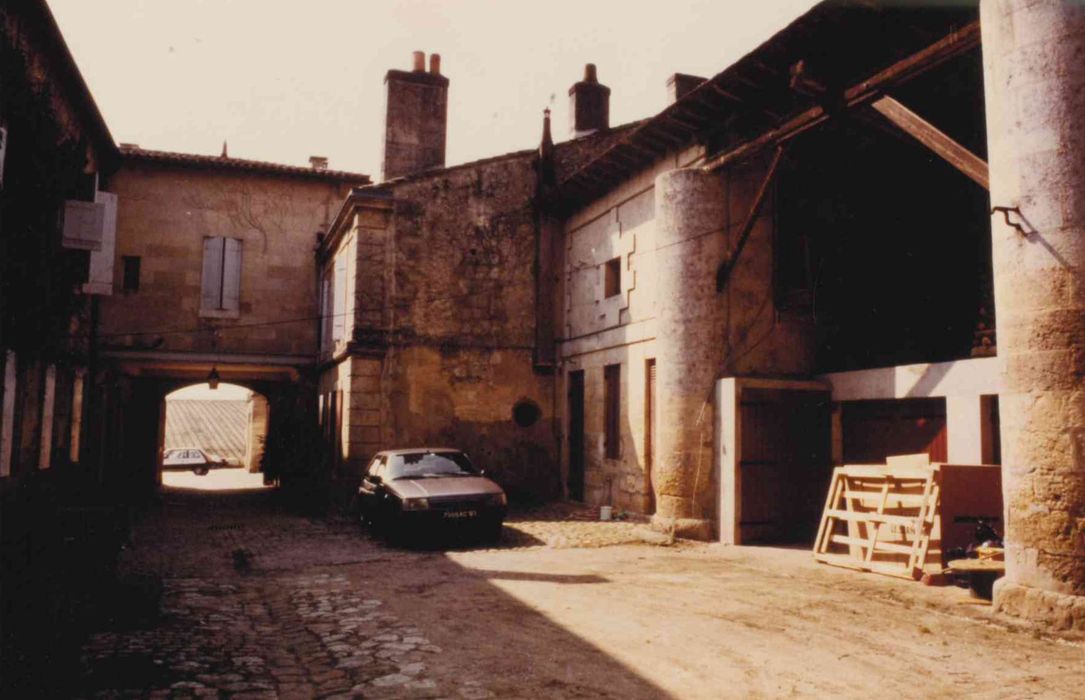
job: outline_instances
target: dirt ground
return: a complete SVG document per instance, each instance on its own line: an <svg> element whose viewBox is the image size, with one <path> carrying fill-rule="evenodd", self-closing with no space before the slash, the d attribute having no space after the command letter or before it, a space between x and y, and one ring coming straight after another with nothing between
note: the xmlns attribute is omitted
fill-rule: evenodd
<svg viewBox="0 0 1085 700"><path fill-rule="evenodd" d="M749 698L894 696L1020 698L1082 697L1085 646L995 622L959 588L937 588L815 564L807 551L678 542L672 545L637 543L635 522L599 523L578 519L576 509L534 511L511 518L499 547L485 549L394 549L372 538L350 521L301 518L278 508L274 493L194 495L174 492L142 520L123 563L126 573L160 581L162 614L126 629L99 629L84 645L81 696L118 697L127 691L158 697Z"/></svg>

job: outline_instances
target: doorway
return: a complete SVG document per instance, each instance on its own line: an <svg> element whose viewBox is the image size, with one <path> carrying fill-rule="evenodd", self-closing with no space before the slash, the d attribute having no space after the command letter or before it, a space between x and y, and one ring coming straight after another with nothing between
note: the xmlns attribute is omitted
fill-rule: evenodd
<svg viewBox="0 0 1085 700"><path fill-rule="evenodd" d="M568 373L568 410L569 422L568 431L569 466L567 483L569 498L578 501L584 501L585 470L584 411L585 387L585 373L582 369Z"/></svg>

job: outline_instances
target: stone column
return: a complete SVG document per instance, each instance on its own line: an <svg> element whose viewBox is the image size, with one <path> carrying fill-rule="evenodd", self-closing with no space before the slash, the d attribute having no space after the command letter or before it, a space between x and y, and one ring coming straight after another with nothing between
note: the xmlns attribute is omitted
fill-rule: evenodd
<svg viewBox="0 0 1085 700"><path fill-rule="evenodd" d="M250 397L248 423L248 441L244 465L250 473L261 472L268 427L268 400L262 395L253 391Z"/></svg>
<svg viewBox="0 0 1085 700"><path fill-rule="evenodd" d="M653 523L662 528L674 527L678 535L708 540L714 536L715 498L713 459L715 378L720 371L723 354L723 306L716 290L716 273L726 249L726 189L720 177L694 168L670 171L659 176L655 184L656 221L657 319L657 392L660 407L656 453L656 468L653 478L657 508Z"/></svg>
<svg viewBox="0 0 1085 700"><path fill-rule="evenodd" d="M1027 230L1023 235L994 215L992 233L999 358L1005 387L1000 399L1008 573L996 586L995 603L998 610L1058 628L1085 631L1085 320L1085 285L1082 276L1085 244L1085 7L1069 0L981 0L981 16L992 206L1019 207L1023 217L1010 216Z"/></svg>

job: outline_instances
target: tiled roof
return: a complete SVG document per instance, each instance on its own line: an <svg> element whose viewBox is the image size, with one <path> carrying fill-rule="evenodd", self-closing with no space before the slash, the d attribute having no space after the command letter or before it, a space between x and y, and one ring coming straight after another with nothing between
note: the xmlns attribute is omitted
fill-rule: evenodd
<svg viewBox="0 0 1085 700"><path fill-rule="evenodd" d="M167 400L165 448L199 447L223 457L233 464L241 464L245 458L248 434L248 401L206 400Z"/></svg>
<svg viewBox="0 0 1085 700"><path fill-rule="evenodd" d="M123 143L120 150L124 161L157 163L192 168L245 171L267 174L337 181L360 185L370 183L370 176L363 174L329 169L319 170L311 167L299 166L227 157L191 154L145 149Z"/></svg>

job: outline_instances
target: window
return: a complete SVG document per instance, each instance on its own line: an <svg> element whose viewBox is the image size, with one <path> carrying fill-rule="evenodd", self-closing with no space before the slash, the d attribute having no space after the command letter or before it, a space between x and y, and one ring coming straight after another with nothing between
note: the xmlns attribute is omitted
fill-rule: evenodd
<svg viewBox="0 0 1085 700"><path fill-rule="evenodd" d="M608 260L604 265L604 296L607 298L620 294L621 290L621 257Z"/></svg>
<svg viewBox="0 0 1085 700"><path fill-rule="evenodd" d="M135 292L139 290L141 259L139 256L122 256L123 270L123 290L126 292Z"/></svg>
<svg viewBox="0 0 1085 700"><path fill-rule="evenodd" d="M241 267L241 243L239 239L219 237L209 237L204 239L201 310L204 315L223 315L236 316L239 311L239 302Z"/></svg>
<svg viewBox="0 0 1085 700"><path fill-rule="evenodd" d="M604 441L605 457L615 459L620 457L620 364L604 366L604 428L605 432Z"/></svg>

